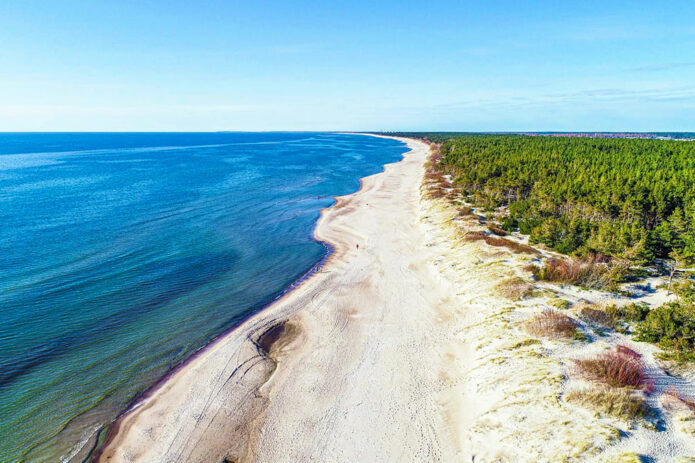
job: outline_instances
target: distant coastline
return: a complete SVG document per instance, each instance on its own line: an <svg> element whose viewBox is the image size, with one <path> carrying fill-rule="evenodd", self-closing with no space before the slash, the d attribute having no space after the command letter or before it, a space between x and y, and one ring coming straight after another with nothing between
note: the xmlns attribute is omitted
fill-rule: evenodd
<svg viewBox="0 0 695 463"><path fill-rule="evenodd" d="M376 134L381 134L389 136L410 136L417 137L425 133L444 135L516 135L539 136L579 138L617 138L656 139L660 140L689 141L695 140L695 132L598 132L594 131L576 132L548 131L497 131L465 132L448 131L440 132L387 132L369 132Z"/></svg>

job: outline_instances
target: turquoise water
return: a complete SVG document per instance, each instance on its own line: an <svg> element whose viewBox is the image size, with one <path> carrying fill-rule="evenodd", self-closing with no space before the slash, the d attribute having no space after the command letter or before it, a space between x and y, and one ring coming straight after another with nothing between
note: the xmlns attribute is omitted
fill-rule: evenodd
<svg viewBox="0 0 695 463"><path fill-rule="evenodd" d="M213 338L277 297L323 257L327 250L311 236L320 209L332 204L332 196L356 191L359 178L380 171L384 163L397 161L406 150L401 142L364 136L310 133L108 134L4 134L0 134L0 409L0 461L56 461L69 455L151 384Z"/></svg>

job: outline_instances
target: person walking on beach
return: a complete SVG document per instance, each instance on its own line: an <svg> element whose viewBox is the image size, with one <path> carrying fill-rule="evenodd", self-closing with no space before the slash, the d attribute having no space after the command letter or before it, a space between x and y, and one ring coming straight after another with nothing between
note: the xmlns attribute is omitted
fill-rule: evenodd
<svg viewBox="0 0 695 463"><path fill-rule="evenodd" d="M359 244L356 244L356 249L359 249Z"/></svg>

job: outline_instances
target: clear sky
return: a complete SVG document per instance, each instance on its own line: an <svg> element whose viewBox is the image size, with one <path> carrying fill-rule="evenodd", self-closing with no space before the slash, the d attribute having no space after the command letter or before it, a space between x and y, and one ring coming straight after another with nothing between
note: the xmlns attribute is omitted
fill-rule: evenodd
<svg viewBox="0 0 695 463"><path fill-rule="evenodd" d="M97 130L453 130L465 131L588 130L606 131L695 131L695 4L694 0L574 1L363 1L103 0L15 1L0 3L0 131Z"/></svg>

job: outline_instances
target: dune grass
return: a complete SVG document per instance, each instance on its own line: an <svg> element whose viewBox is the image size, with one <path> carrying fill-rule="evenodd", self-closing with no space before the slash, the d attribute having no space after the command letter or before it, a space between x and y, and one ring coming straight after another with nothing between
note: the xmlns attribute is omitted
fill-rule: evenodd
<svg viewBox="0 0 695 463"><path fill-rule="evenodd" d="M628 390L624 389L598 388L600 389L589 389L575 390L568 392L565 396L566 401L580 406L593 411L598 414L606 415L621 419L630 420L641 418L645 415L647 408L644 398Z"/></svg>
<svg viewBox="0 0 695 463"><path fill-rule="evenodd" d="M540 314L526 321L525 326L526 330L532 335L553 338L583 339L583 337L577 328L576 322L570 317L555 310L547 309Z"/></svg>
<svg viewBox="0 0 695 463"><path fill-rule="evenodd" d="M535 289L534 285L524 281L523 279L517 277L504 280L495 287L498 293L509 300L516 301L523 299L532 295Z"/></svg>
<svg viewBox="0 0 695 463"><path fill-rule="evenodd" d="M582 258L573 257L573 258L550 258L541 266L530 265L528 268L538 280L570 284L587 288L616 290L618 284L623 278L628 269L621 263L615 262L607 263L596 257Z"/></svg>
<svg viewBox="0 0 695 463"><path fill-rule="evenodd" d="M582 319L591 324L596 325L602 328L611 329L615 326L617 320L614 315L605 311L590 305L584 305L579 312Z"/></svg>
<svg viewBox="0 0 695 463"><path fill-rule="evenodd" d="M489 235L481 231L472 232L466 233L465 240L470 242L477 241L483 241L487 244L494 247L505 247L516 253L520 253L534 255L540 255L539 251L532 247L527 245L510 240L505 238Z"/></svg>
<svg viewBox="0 0 695 463"><path fill-rule="evenodd" d="M495 235L502 237L506 236L507 232L503 229L497 225L492 223L488 223L487 226L488 230Z"/></svg>
<svg viewBox="0 0 695 463"><path fill-rule="evenodd" d="M559 298L550 301L549 304L553 306L554 308L562 310L566 310L570 308L571 304L571 302L565 299Z"/></svg>

